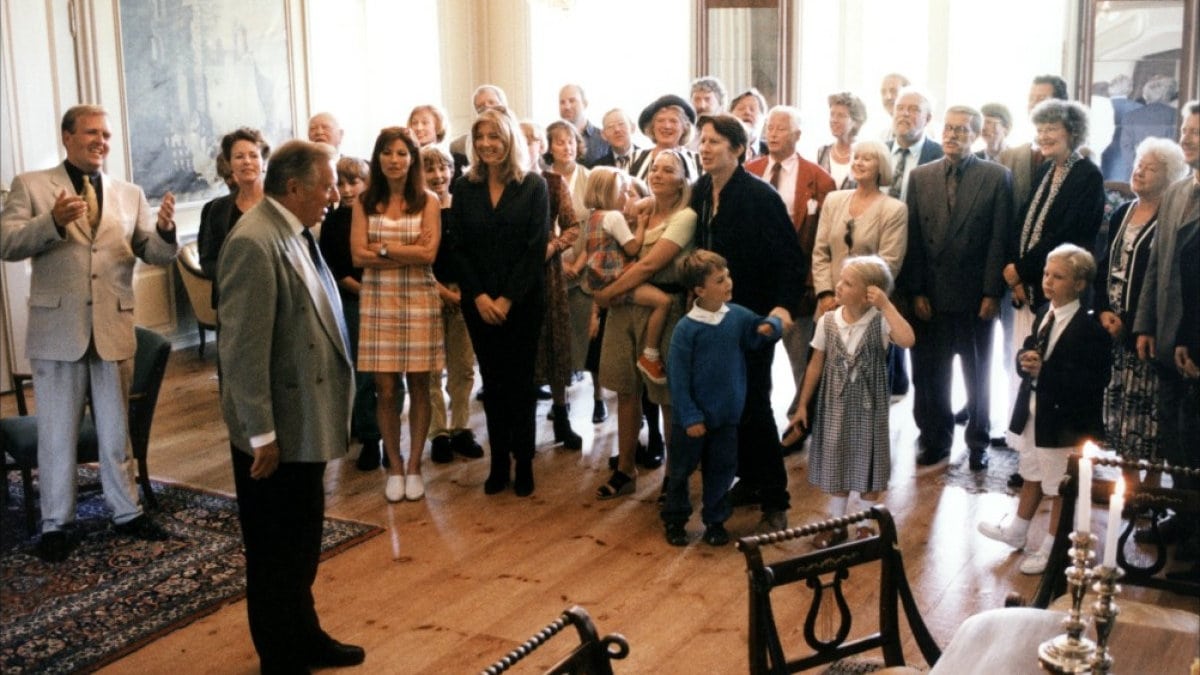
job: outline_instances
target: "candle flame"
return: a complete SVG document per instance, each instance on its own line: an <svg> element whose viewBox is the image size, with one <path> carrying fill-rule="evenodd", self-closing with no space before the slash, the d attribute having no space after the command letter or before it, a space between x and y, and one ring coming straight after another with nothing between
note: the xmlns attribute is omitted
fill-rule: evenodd
<svg viewBox="0 0 1200 675"><path fill-rule="evenodd" d="M1083 444L1082 453L1082 457L1089 458L1097 456L1099 452L1098 446L1093 442L1089 440Z"/></svg>
<svg viewBox="0 0 1200 675"><path fill-rule="evenodd" d="M1123 476L1117 479L1114 490L1114 494L1118 495L1123 496L1125 491L1125 482Z"/></svg>

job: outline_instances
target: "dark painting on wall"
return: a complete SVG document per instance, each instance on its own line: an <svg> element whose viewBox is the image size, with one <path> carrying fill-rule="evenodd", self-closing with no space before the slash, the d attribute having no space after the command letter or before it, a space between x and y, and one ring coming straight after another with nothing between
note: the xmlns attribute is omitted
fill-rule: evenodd
<svg viewBox="0 0 1200 675"><path fill-rule="evenodd" d="M293 136L292 97L285 1L247 3L243 0L120 0L120 29L133 181L143 187L149 199L155 203L170 190L180 203L204 201L226 191L215 170L221 136L241 126L257 128L273 147Z"/></svg>

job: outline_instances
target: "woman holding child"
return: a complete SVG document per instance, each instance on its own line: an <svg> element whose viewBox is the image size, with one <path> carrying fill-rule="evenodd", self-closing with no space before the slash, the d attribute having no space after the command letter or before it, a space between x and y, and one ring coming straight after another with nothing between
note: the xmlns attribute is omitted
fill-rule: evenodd
<svg viewBox="0 0 1200 675"><path fill-rule="evenodd" d="M641 415L640 390L644 385L650 399L661 406L666 428L670 426L671 413L669 393L665 385L655 384L644 378L637 367L651 308L613 300L648 282L675 296L659 348L662 360L667 358L670 338L675 324L683 312L683 288L679 285L675 262L691 250L696 226L696 214L689 206L690 190L684 156L675 150L664 150L655 157L648 174L651 196L639 205L640 217L646 219L641 249L634 262L605 287L595 292L594 299L601 307L610 306L604 334L599 372L601 385L617 394L618 408L618 463L609 480L597 490L597 499L607 499L630 494L636 489L635 455Z"/></svg>

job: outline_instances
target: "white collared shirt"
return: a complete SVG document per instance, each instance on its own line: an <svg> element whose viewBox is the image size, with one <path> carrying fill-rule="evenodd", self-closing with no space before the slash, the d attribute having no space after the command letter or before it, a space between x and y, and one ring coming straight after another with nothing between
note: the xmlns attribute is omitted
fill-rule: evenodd
<svg viewBox="0 0 1200 675"><path fill-rule="evenodd" d="M719 309L715 311L710 311L701 307L697 302L687 314L688 317L699 322L711 325L719 325L729 311L729 306L723 302Z"/></svg>
<svg viewBox="0 0 1200 675"><path fill-rule="evenodd" d="M789 217L794 216L795 183L798 177L799 161L799 153L794 153L780 162L776 162L773 158L769 158L763 178L769 182L772 171L777 163L781 165L779 183L779 193L786 206Z"/></svg>
<svg viewBox="0 0 1200 675"><path fill-rule="evenodd" d="M1051 355L1059 338L1067 325L1081 306L1080 301L1076 299L1060 307L1051 307L1043 318L1043 322L1038 324L1038 331L1053 312L1054 318L1054 324L1051 328L1046 350L1042 360L1048 359Z"/></svg>
<svg viewBox="0 0 1200 675"><path fill-rule="evenodd" d="M919 165L920 158L927 136L923 134L921 138L911 146L907 148L908 154L903 175L898 175L893 178L900 181L901 189L899 197L900 201L906 201L907 190L908 186L908 178L912 170ZM898 164L902 148L898 141L893 144L891 156L891 163L894 171Z"/></svg>

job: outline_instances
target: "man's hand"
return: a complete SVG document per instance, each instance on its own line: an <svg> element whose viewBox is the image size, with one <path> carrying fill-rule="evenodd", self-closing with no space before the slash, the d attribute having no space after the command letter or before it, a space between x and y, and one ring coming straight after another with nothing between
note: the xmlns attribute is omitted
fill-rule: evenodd
<svg viewBox="0 0 1200 675"><path fill-rule="evenodd" d="M917 318L923 321L930 321L933 316L933 311L928 296L919 295L914 297L913 302L913 309Z"/></svg>
<svg viewBox="0 0 1200 675"><path fill-rule="evenodd" d="M51 210L51 214L54 222L59 228L63 228L71 222L85 215L87 211L86 203L82 197L69 193L64 189L59 194Z"/></svg>
<svg viewBox="0 0 1200 675"><path fill-rule="evenodd" d="M1102 311L1099 316L1099 321L1103 328L1115 339L1120 337L1123 329L1123 323L1116 313L1109 311Z"/></svg>
<svg viewBox="0 0 1200 675"><path fill-rule="evenodd" d="M836 308L837 304L836 296L831 294L823 296L819 299L815 315L815 319L819 319L826 313Z"/></svg>
<svg viewBox="0 0 1200 675"><path fill-rule="evenodd" d="M1018 356L1018 360L1021 370L1028 374L1031 378L1038 378L1042 364L1042 357L1037 351L1032 349L1021 352Z"/></svg>
<svg viewBox="0 0 1200 675"><path fill-rule="evenodd" d="M276 470L280 462L280 451L276 441L273 441L268 444L254 449L254 460L250 470L250 474L252 478L257 480L266 478L272 475Z"/></svg>
<svg viewBox="0 0 1200 675"><path fill-rule="evenodd" d="M1195 362L1190 359L1187 346L1176 346L1174 353L1174 360L1177 368L1183 377L1189 379L1195 379L1200 378L1200 370Z"/></svg>
<svg viewBox="0 0 1200 675"><path fill-rule="evenodd" d="M1151 335L1138 335L1136 342L1136 351L1139 358L1144 361L1148 361L1154 358L1156 350L1156 346L1155 337Z"/></svg>
<svg viewBox="0 0 1200 675"><path fill-rule="evenodd" d="M172 192L167 191L162 200L158 211L157 224L158 229L164 231L173 231L175 228L174 218L175 208L175 197Z"/></svg>
<svg viewBox="0 0 1200 675"><path fill-rule="evenodd" d="M692 438L699 438L706 435L706 428L704 423L697 423L686 428L686 434Z"/></svg>

